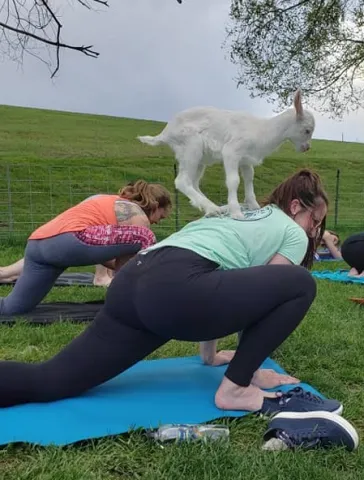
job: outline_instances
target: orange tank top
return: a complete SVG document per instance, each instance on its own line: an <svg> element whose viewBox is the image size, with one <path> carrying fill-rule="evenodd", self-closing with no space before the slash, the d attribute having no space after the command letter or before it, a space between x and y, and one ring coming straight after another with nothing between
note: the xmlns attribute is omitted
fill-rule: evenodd
<svg viewBox="0 0 364 480"><path fill-rule="evenodd" d="M29 240L43 239L55 236L64 233L81 231L90 226L109 225L116 225L118 224L114 208L114 204L116 200L121 200L121 197L117 195L103 195L101 194L84 201L68 209L37 229L30 235Z"/></svg>

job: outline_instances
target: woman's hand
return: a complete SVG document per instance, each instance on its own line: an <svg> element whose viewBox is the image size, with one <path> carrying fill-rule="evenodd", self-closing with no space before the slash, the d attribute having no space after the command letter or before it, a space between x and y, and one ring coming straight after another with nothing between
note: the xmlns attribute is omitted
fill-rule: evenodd
<svg viewBox="0 0 364 480"><path fill-rule="evenodd" d="M217 340L211 340L213 341L200 342L200 355L202 360L205 365L218 366L227 364L231 361L235 354L235 350L223 350L217 353Z"/></svg>
<svg viewBox="0 0 364 480"><path fill-rule="evenodd" d="M232 359L234 356L236 351L234 350L223 350L221 351L216 353L212 365L215 366L219 366L227 364L229 364Z"/></svg>
<svg viewBox="0 0 364 480"><path fill-rule="evenodd" d="M341 259L342 257L340 250L336 247L337 241L337 237L326 230L325 231L322 238L322 239L324 243L329 250L333 258Z"/></svg>
<svg viewBox="0 0 364 480"><path fill-rule="evenodd" d="M323 236L322 235L322 239L326 244L328 241L332 241L334 244L336 236L332 235L328 230L325 230Z"/></svg>

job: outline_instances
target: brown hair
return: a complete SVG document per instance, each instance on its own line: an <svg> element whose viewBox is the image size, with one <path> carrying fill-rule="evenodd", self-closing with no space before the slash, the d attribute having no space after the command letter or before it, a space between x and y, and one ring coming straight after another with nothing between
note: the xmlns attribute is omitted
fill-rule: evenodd
<svg viewBox="0 0 364 480"><path fill-rule="evenodd" d="M123 198L127 199L139 205L148 217L156 210L159 208L165 209L168 215L172 207L171 193L167 189L160 184L154 183L149 183L141 179L134 182L130 182L119 190L118 194Z"/></svg>
<svg viewBox="0 0 364 480"><path fill-rule="evenodd" d="M288 215L292 216L290 209L291 202L296 198L304 208L316 208L321 200L328 206L329 202L328 197L324 189L319 175L309 169L302 169L289 177L276 188L262 205L272 204L276 205ZM313 264L314 254L322 238L326 224L326 216L325 216L317 233L316 238L309 238L307 251L301 265L307 268L311 268Z"/></svg>

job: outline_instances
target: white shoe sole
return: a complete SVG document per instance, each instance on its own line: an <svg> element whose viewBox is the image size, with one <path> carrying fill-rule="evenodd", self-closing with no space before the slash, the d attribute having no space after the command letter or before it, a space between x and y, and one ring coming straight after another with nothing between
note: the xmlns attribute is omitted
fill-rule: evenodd
<svg viewBox="0 0 364 480"><path fill-rule="evenodd" d="M341 404L339 408L337 410L327 413L331 413L339 416L342 415L343 409L343 405ZM260 413L259 415L263 417L270 417L275 414L273 413ZM288 413L292 413L295 415L300 415L300 412L286 412ZM315 411L311 411L313 412L307 412L308 413L315 413ZM281 413L285 413L283 412L279 412L279 414ZM293 417L291 418L295 418L297 417ZM306 412L302 412L305 413L307 413ZM276 416L278 414L277 412ZM320 412L322 412L321 410Z"/></svg>
<svg viewBox="0 0 364 480"><path fill-rule="evenodd" d="M275 415L271 420L278 419L300 419L321 418L329 420L335 423L341 427L349 434L353 441L354 445L354 450L358 447L359 443L359 437L357 432L353 426L345 419L337 414L333 412L321 411L314 411L310 412L305 412L301 413L297 412L281 412Z"/></svg>
<svg viewBox="0 0 364 480"><path fill-rule="evenodd" d="M329 412L327 413L332 413L338 415L342 415L343 409L343 405L341 404L339 408L335 411Z"/></svg>

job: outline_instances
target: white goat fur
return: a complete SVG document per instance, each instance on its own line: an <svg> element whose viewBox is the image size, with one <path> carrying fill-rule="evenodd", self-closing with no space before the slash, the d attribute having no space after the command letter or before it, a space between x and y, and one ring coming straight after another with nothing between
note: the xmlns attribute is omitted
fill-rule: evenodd
<svg viewBox="0 0 364 480"><path fill-rule="evenodd" d="M175 187L188 197L192 205L210 215L219 214L222 210L205 196L198 187L207 165L223 162L228 193L228 210L233 218L242 218L238 197L238 188L240 183L239 168L244 181L245 206L250 209L261 208L257 202L254 189L254 167L258 165L284 142L288 140L294 144L297 151L304 152L310 148L310 142L315 126L313 114L302 108L301 93L298 89L294 97L293 107L280 114L270 118L260 118L244 112L217 109L213 107L196 107L185 110L176 115L157 136L137 136L141 142L154 146L164 144L169 145L174 152L178 167L178 174L175 180Z"/></svg>

